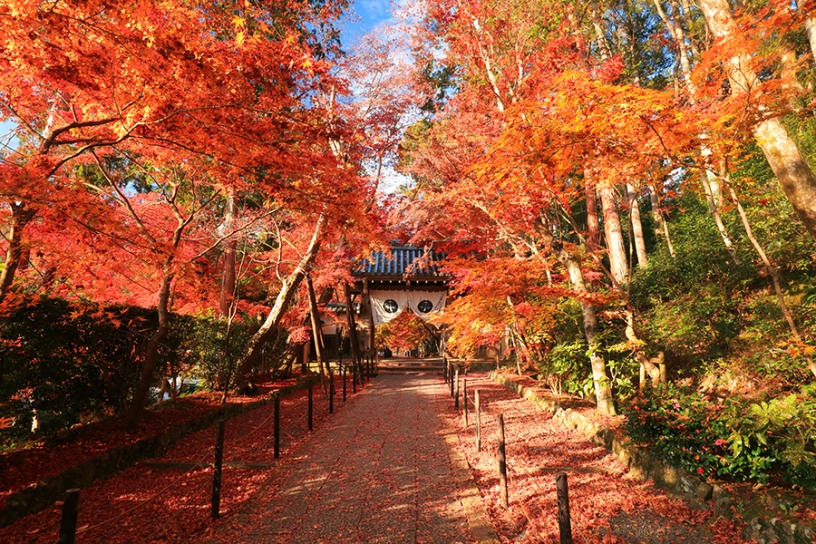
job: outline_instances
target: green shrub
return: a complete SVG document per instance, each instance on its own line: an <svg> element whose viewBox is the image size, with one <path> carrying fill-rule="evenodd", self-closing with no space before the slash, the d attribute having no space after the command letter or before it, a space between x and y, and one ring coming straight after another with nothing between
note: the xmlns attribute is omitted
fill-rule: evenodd
<svg viewBox="0 0 816 544"><path fill-rule="evenodd" d="M14 428L2 431L5 441L29 435L35 413L40 425L40 432L47 434L96 418L123 413L137 382L146 344L158 325L156 310L136 307L108 307L33 296L4 317L0 323L0 417L15 417ZM234 322L227 342L225 321L212 317L171 314L168 334L160 347L155 377L169 375L202 378L208 387L224 383L230 361L235 361L258 326L255 322ZM258 364L269 363L263 359L275 356L270 349L266 349Z"/></svg>
<svg viewBox="0 0 816 544"><path fill-rule="evenodd" d="M648 446L654 454L674 466L694 472L709 474L717 470L720 457L725 453L724 442L727 433L717 416L725 407L715 399L703 396L692 390L668 383L654 388L646 387L633 399L625 411L627 434L638 446Z"/></svg>
<svg viewBox="0 0 816 544"><path fill-rule="evenodd" d="M183 325L174 326L171 335L178 335L179 351L183 358L185 370L183 374L204 380L207 388L213 390L222 389L240 357L243 353L250 338L259 329L259 324L253 321L234 321L229 331L226 320L213 316L206 315L194 317L187 315ZM285 331L278 331L279 338L275 335L264 347L255 364L255 370L263 368L274 369L286 347L287 335Z"/></svg>
<svg viewBox="0 0 816 544"><path fill-rule="evenodd" d="M804 387L801 394L790 394L783 397L750 404L746 413L730 411L725 414L727 427L731 431L727 439L729 450L726 461L718 472L740 479L748 479L766 483L774 473L781 475L786 481L805 487L816 489L816 400L814 396L815 386Z"/></svg>
<svg viewBox="0 0 816 544"><path fill-rule="evenodd" d="M16 429L30 427L33 410L37 411L43 433L48 433L77 424L82 418L101 413L121 411L138 377L138 368L149 334L156 326L155 311L138 308L100 308L95 306L71 304L61 299L32 298L5 318L0 329L0 404L6 414L17 417ZM163 346L160 355L161 361L166 361L172 346Z"/></svg>
<svg viewBox="0 0 816 544"><path fill-rule="evenodd" d="M803 389L801 393L759 402L733 396L725 399L700 393L692 389L669 383L654 389L647 387L633 399L626 411L628 434L637 445L649 447L654 454L676 467L706 475L716 474L740 481L768 482L775 479L816 490L816 401L813 387Z"/></svg>
<svg viewBox="0 0 816 544"><path fill-rule="evenodd" d="M543 360L538 362L538 370L555 394L560 394L564 392L586 396L587 377L589 380L589 386L592 387L591 370L587 353L587 343L581 340L577 340L567 343L563 342L556 344Z"/></svg>
<svg viewBox="0 0 816 544"><path fill-rule="evenodd" d="M744 263L740 267L734 264L718 232L705 202L689 195L680 198L674 205L683 211L676 215L670 223L671 234L675 255L671 255L665 247L661 246L660 251L650 255L648 269L638 269L631 285L631 301L643 311L658 303L695 293L704 285L717 285L724 291L735 289L748 279L756 276L752 263ZM729 227L733 236L743 231L731 221Z"/></svg>

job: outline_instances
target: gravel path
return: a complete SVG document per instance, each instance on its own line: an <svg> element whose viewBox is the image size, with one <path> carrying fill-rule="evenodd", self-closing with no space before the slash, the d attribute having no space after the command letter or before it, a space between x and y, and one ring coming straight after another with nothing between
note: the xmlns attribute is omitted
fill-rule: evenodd
<svg viewBox="0 0 816 544"><path fill-rule="evenodd" d="M438 375L428 375L381 375L332 419L329 425L318 431L291 461L287 470L274 478L258 492L248 509L215 537L220 541L310 543L318 542L449 543L475 541L468 523L474 524L472 507L465 508L459 497L462 493L454 475L445 437L447 428L439 416L446 406Z"/></svg>

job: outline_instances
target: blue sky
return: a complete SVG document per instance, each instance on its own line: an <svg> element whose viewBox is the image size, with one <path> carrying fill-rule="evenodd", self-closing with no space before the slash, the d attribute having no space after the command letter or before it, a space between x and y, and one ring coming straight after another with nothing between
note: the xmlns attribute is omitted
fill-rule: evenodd
<svg viewBox="0 0 816 544"><path fill-rule="evenodd" d="M348 12L348 18L351 19L343 29L342 43L346 50L359 37L363 35L379 24L388 20L391 18L391 0L354 0Z"/></svg>

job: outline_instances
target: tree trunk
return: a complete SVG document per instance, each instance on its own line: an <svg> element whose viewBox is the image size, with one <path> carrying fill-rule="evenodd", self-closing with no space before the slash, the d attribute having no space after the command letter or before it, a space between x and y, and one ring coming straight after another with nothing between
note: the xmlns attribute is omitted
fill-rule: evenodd
<svg viewBox="0 0 816 544"><path fill-rule="evenodd" d="M627 195L629 200L630 216L634 241L638 262L638 266L643 269L648 268L648 260L638 200L637 193L632 185L626 184Z"/></svg>
<svg viewBox="0 0 816 544"><path fill-rule="evenodd" d="M158 297L157 311L159 324L157 329L150 338L146 347L144 359L139 381L133 395L125 422L125 428L134 428L138 423L144 410L150 386L152 382L160 346L169 331L169 304L172 282L174 276L170 269L174 260L172 256L167 259L163 268L163 275Z"/></svg>
<svg viewBox="0 0 816 544"><path fill-rule="evenodd" d="M754 127L753 132L757 142L765 155L785 194L798 216L805 226L812 238L816 239L816 177L810 167L804 159L797 145L777 118L764 119ZM737 32L727 0L701 0L700 5L713 36L726 41ZM751 68L749 62L749 52L731 58L727 66L732 94L745 94L760 84L756 74Z"/></svg>
<svg viewBox="0 0 816 544"><path fill-rule="evenodd" d="M600 249L600 228L598 216L597 199L596 185L594 179L589 173L585 173L586 209L587 207L587 243L589 251L596 252Z"/></svg>
<svg viewBox="0 0 816 544"><path fill-rule="evenodd" d="M28 223L32 220L37 211L31 208L26 203L11 203L12 215L11 227L7 237L9 245L6 253L3 270L0 276L0 303L4 300L13 283L17 269L24 251L22 239L23 237L23 231Z"/></svg>
<svg viewBox="0 0 816 544"><path fill-rule="evenodd" d="M236 283L236 256L237 242L233 237L225 241L224 248L224 257L220 298L220 313L222 317L228 317L230 313L235 295ZM235 216L235 204L233 190L228 190L226 197L225 224L225 232L229 233L234 230Z"/></svg>
<svg viewBox="0 0 816 544"><path fill-rule="evenodd" d="M787 306L781 286L781 278L779 272L776 267L772 265L766 253L754 235L753 231L747 216L732 186L728 183L728 187L732 199L735 204L748 237L761 259L767 272L771 276L778 302L781 310L787 322L792 334L797 340L801 340L801 336L796 325L792 314ZM816 376L816 364L809 356L806 359L810 371Z"/></svg>
<svg viewBox="0 0 816 544"><path fill-rule="evenodd" d="M784 192L800 219L806 227L812 238L816 239L816 177L804 159L795 143L778 119L769 119L754 127L754 134Z"/></svg>
<svg viewBox="0 0 816 544"><path fill-rule="evenodd" d="M328 394L326 378L323 363L322 326L319 317L319 313L313 284L310 276L307 272L305 279L307 287L310 311L310 319L313 335L313 339L315 346L315 353L322 387L324 395Z"/></svg>
<svg viewBox="0 0 816 544"><path fill-rule="evenodd" d="M615 411L610 384L607 376L604 358L596 353L597 345L596 339L597 329L597 318L594 306L590 303L582 300L581 305L585 335L590 351L590 360L596 397L597 409L604 414L615 415ZM561 248L558 258L568 269L573 287L578 293L587 293L580 267L575 259Z"/></svg>
<svg viewBox="0 0 816 544"><path fill-rule="evenodd" d="M805 21L805 26L806 32L810 46L814 61L816 61L816 14L809 14Z"/></svg>
<svg viewBox="0 0 816 544"><path fill-rule="evenodd" d="M161 381L161 386L158 393L157 404L161 405L164 401L164 395L170 391L171 387L169 380L164 376Z"/></svg>
<svg viewBox="0 0 816 544"><path fill-rule="evenodd" d="M556 257L567 270L574 290L579 296L586 339L590 348L590 360L596 397L597 410L605 414L612 415L616 414L612 396L611 387L607 376L604 359L596 353L597 318L594 306L586 300L585 296L588 292L579 263L569 252L565 250L561 241L556 240L543 221L539 220L536 225L536 229L541 236L545 245L551 249Z"/></svg>
<svg viewBox="0 0 816 544"><path fill-rule="evenodd" d="M691 62L689 58L685 35L683 27L678 20L669 17L663 9L660 0L653 0L659 16L666 26L677 48L679 64L683 75L686 87L690 94L694 95L695 89L691 79ZM680 14L676 3L672 2L672 14L675 18Z"/></svg>
<svg viewBox="0 0 816 544"><path fill-rule="evenodd" d="M47 293L47 292L51 290L56 279L57 269L55 265L48 263L47 262L43 268L43 272L41 276L39 287L40 291Z"/></svg>
<svg viewBox="0 0 816 544"><path fill-rule="evenodd" d="M358 339L353 309L353 304L349 285L345 285L346 316L347 322L347 326L349 333L350 347L352 360L354 365L360 364L360 354L359 339Z"/></svg>
<svg viewBox="0 0 816 544"><path fill-rule="evenodd" d="M622 233L615 192L614 188L610 185L602 185L599 190L602 206L604 221L604 229L612 276L617 283L619 287L627 283L628 267L626 251Z"/></svg>
<svg viewBox="0 0 816 544"><path fill-rule="evenodd" d="M670 232L668 222L664 217L662 222L663 228L663 233L665 237L668 249L671 256L675 258L675 252L672 241L670 236Z"/></svg>
<svg viewBox="0 0 816 544"><path fill-rule="evenodd" d="M325 216L321 214L317 222L309 245L295 269L283 280L283 284L274 304L261 327L251 338L244 353L237 364L235 384L239 389L246 384L247 375L251 370L254 363L264 344L278 326L308 268L311 264L319 250L324 226L326 222Z"/></svg>
<svg viewBox="0 0 816 544"><path fill-rule="evenodd" d="M589 3L590 14L595 32L599 50L602 60L605 61L612 57L613 53L603 29L603 20L600 16L595 1Z"/></svg>
<svg viewBox="0 0 816 544"><path fill-rule="evenodd" d="M656 238L659 239L663 234L662 224L664 220L663 216L660 210L660 205L656 190L653 186L649 186L649 194L651 206L651 210L654 226L654 233Z"/></svg>
<svg viewBox="0 0 816 544"><path fill-rule="evenodd" d="M513 317L513 321L510 327L511 338L514 338L517 346L519 348L517 354L517 370L519 375L523 374L519 363L522 358L521 355L525 358L528 366L534 365L534 358L533 358L528 345L520 329L516 312L515 307L510 296L508 295L506 300L510 311Z"/></svg>
<svg viewBox="0 0 816 544"><path fill-rule="evenodd" d="M725 246L735 264L739 264L739 259L731 241L728 231L723 222L716 202L714 197L714 193L710 184L707 172L703 172L700 177L702 186L709 209L718 231Z"/></svg>

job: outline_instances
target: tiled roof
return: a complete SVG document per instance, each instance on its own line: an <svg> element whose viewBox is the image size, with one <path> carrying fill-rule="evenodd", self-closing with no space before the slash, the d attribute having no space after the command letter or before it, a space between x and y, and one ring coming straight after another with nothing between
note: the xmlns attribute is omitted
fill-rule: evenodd
<svg viewBox="0 0 816 544"><path fill-rule="evenodd" d="M444 253L436 252L415 246L392 246L389 252L377 252L372 254L370 258L361 262L353 272L354 276L368 276L401 278L406 277L436 277L443 276L439 269L439 263L444 257Z"/></svg>

